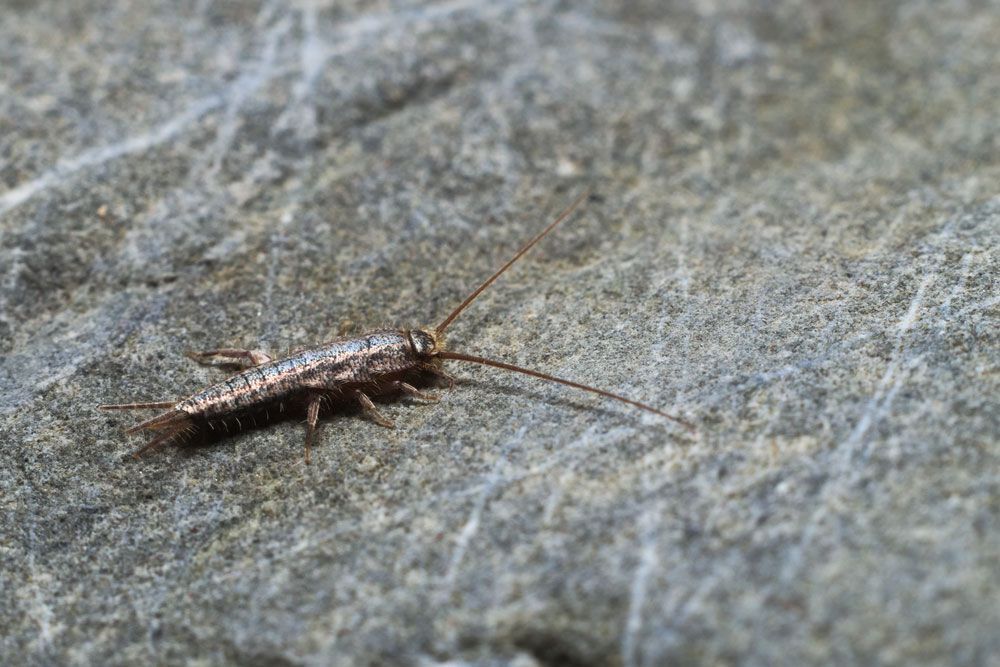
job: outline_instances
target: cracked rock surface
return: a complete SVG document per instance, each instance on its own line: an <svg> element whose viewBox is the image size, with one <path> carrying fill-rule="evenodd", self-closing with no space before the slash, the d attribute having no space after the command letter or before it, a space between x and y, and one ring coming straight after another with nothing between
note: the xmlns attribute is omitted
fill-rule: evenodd
<svg viewBox="0 0 1000 667"><path fill-rule="evenodd" d="M1000 652L1000 356L997 246L1000 239L1000 6L995 2L434 2L83 2L5 2L0 21L0 658L3 664L507 665L822 664L989 664ZM183 357L186 351L238 345L282 353L354 330L436 323L483 277L588 186L593 194L576 216L484 294L450 329L449 344L603 387L691 418L696 435L632 408L519 376L453 363L461 382L433 406L403 400L382 404L394 431L344 412L323 420L311 466L303 463L304 425L288 420L201 447L165 448L135 463L121 458L144 441L121 431L148 413L97 413L95 404L181 398L223 376Z"/></svg>

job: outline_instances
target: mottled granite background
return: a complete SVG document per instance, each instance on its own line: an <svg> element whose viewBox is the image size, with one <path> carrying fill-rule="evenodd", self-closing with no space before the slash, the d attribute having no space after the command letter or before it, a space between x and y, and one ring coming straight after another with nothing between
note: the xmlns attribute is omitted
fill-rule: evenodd
<svg viewBox="0 0 1000 667"><path fill-rule="evenodd" d="M0 13L0 627L3 664L500 665L936 664L997 665L1000 652L1000 358L997 242L1000 234L1000 5L995 2L555 2L86 2L3 2ZM220 377L182 357L185 350L244 344L281 352L362 327L435 323L479 279L588 185L596 194L580 214L486 294L452 329L451 344L590 382L687 415L700 426L696 437L626 407L512 375L452 364L464 381L436 405L387 404L394 432L347 414L324 421L312 466L303 465L303 425L287 422L192 451L167 449L138 463L120 460L143 439L122 435L133 415L97 413L95 403L180 397Z"/></svg>

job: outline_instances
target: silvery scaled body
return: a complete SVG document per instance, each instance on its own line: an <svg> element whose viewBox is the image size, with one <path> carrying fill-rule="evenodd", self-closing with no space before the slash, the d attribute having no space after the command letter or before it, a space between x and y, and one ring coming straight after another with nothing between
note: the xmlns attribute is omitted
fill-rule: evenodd
<svg viewBox="0 0 1000 667"><path fill-rule="evenodd" d="M190 415L209 419L222 417L241 412L249 412L293 398L305 391L337 392L370 384L417 369L423 363L416 354L408 332L397 330L381 330L367 333L359 337L333 341L317 347L299 351L287 357L249 368L201 391L177 404L174 408Z"/></svg>

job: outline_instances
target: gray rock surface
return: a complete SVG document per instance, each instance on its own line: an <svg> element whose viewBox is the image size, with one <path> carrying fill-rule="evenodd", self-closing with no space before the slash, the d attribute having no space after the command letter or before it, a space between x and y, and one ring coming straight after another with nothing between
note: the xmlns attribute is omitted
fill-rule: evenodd
<svg viewBox="0 0 1000 667"><path fill-rule="evenodd" d="M1000 434L997 248L1000 231L1000 6L995 2L341 2L87 2L6 2L0 15L0 616L2 664L438 664L513 665L816 664L996 664L1000 648ZM180 397L220 377L182 357L186 350L238 344L285 352L353 328L434 323L491 269L588 185L596 194L581 213L494 287L451 330L450 344L590 382L692 417L697 436L625 407L517 376L452 364L463 381L438 404L387 403L393 432L348 414L325 420L312 466L303 465L303 425L287 421L202 448L164 450L137 463L120 459L143 440L121 434L133 415L96 413L96 403Z"/></svg>

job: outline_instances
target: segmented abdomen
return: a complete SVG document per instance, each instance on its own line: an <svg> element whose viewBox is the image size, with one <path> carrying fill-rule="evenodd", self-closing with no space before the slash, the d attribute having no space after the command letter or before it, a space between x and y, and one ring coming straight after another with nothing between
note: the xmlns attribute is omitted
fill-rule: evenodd
<svg viewBox="0 0 1000 667"><path fill-rule="evenodd" d="M389 330L372 332L361 337L336 341L249 369L205 389L179 403L175 408L190 415L211 418L254 409L264 405L282 401L308 390L333 391L350 384L363 384L375 382L381 377L415 368L419 363L406 332Z"/></svg>

